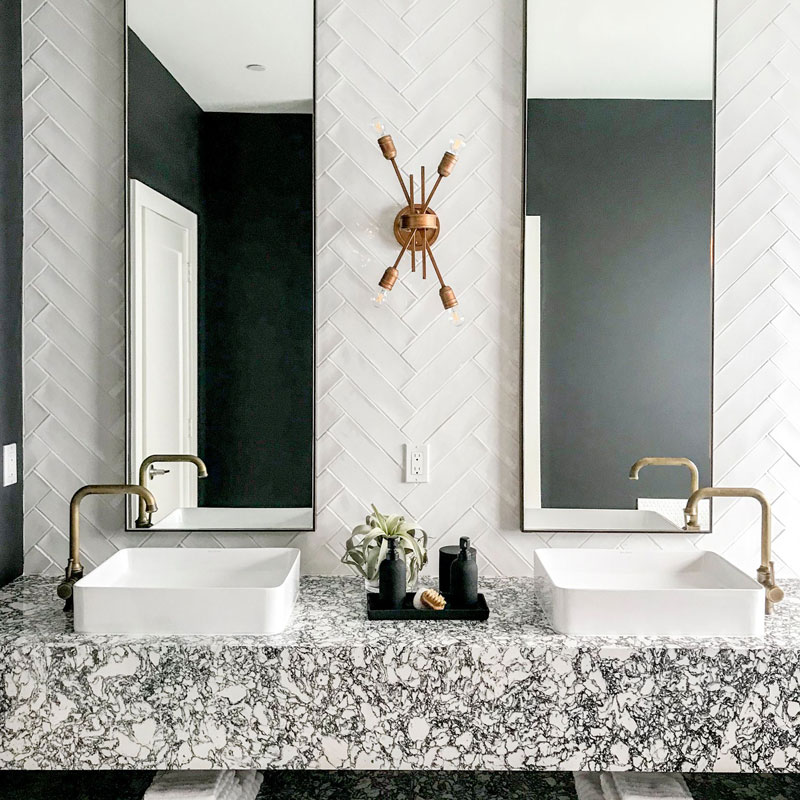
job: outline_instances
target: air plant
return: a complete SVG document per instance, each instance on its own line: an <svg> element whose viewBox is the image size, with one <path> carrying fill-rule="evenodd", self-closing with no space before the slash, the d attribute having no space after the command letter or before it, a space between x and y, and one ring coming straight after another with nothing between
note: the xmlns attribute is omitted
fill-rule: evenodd
<svg viewBox="0 0 800 800"><path fill-rule="evenodd" d="M382 515L373 504L371 513L366 518L366 522L355 527L347 541L345 553L341 560L370 582L378 580L380 562L387 556L389 538L396 540L396 548L405 561L407 569L407 587L415 587L422 567L427 563L427 533L400 515Z"/></svg>

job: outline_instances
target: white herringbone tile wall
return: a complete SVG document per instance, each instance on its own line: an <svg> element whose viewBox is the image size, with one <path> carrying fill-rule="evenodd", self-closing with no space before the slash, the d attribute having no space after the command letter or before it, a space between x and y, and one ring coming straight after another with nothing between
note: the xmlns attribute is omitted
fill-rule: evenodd
<svg viewBox="0 0 800 800"><path fill-rule="evenodd" d="M83 542L90 565L122 546L168 544L232 546L294 543L302 548L306 573L338 573L342 540L370 502L418 517L437 542L469 533L478 543L486 573L529 574L535 546L710 547L751 568L757 557L757 506L745 501L718 507L714 534L702 537L523 534L518 531L519 433L518 353L522 142L522 0L317 0L318 381L318 531L313 534L125 534L120 504L95 498L84 504ZM66 557L67 498L83 482L121 480L124 450L122 4L119 0L24 0L26 215L25 286L25 420L26 572L57 572ZM800 396L800 0L720 0L719 33L715 451L717 483L759 485L775 501L777 566L783 575L800 573ZM392 309L383 315L368 304L376 281L396 249L388 229L401 195L366 126L378 114L395 135L403 169L434 168L448 139L457 131L469 134L469 148L435 200L444 228L436 253L470 321L457 331L445 324L433 283L405 275L392 294ZM413 487L401 482L402 444L430 442L433 463L431 483Z"/></svg>

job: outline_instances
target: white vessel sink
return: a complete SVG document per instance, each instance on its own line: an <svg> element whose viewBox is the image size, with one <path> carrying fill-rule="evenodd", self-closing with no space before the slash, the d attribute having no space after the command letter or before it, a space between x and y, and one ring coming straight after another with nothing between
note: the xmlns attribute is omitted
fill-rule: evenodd
<svg viewBox="0 0 800 800"><path fill-rule="evenodd" d="M311 530L314 526L313 508L247 508L187 507L176 509L154 524L152 530Z"/></svg>
<svg viewBox="0 0 800 800"><path fill-rule="evenodd" d="M299 590L300 550L292 548L192 549L165 548L132 548L119 551L74 586L74 627L77 632L140 634L276 634L286 627Z"/></svg>
<svg viewBox="0 0 800 800"><path fill-rule="evenodd" d="M535 553L535 584L537 597L554 629L565 634L607 636L631 635L676 636L762 636L764 631L764 590L759 583L715 553L697 551L632 553L609 550L577 549L537 549Z"/></svg>

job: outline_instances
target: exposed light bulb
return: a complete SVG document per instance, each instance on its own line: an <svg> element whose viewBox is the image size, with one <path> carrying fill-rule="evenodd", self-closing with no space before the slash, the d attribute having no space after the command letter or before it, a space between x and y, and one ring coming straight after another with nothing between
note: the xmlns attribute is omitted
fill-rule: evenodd
<svg viewBox="0 0 800 800"><path fill-rule="evenodd" d="M385 127L380 117L376 117L371 121L370 125L370 129L375 135L379 139L385 135Z"/></svg>
<svg viewBox="0 0 800 800"><path fill-rule="evenodd" d="M465 319L463 315L460 312L458 306L453 307L445 311L448 321L456 327L460 327L464 323Z"/></svg>
<svg viewBox="0 0 800 800"><path fill-rule="evenodd" d="M382 308L388 306L389 294L390 290L386 289L382 287L379 287L379 291L372 299L372 304L377 308Z"/></svg>
<svg viewBox="0 0 800 800"><path fill-rule="evenodd" d="M466 147L467 145L466 137L462 134L456 134L449 142L448 152L455 156L458 158Z"/></svg>

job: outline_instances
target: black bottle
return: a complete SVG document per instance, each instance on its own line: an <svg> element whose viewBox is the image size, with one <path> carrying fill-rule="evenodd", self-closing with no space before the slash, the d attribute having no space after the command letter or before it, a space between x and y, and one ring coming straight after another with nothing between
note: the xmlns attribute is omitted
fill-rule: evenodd
<svg viewBox="0 0 800 800"><path fill-rule="evenodd" d="M404 559L400 557L394 538L388 538L388 550L385 558L379 566L379 597L384 608L401 608L406 595L406 565Z"/></svg>
<svg viewBox="0 0 800 800"><path fill-rule="evenodd" d="M478 600L478 573L475 548L470 547L470 538L461 536L458 558L451 564L450 585L450 591L455 607L468 607L476 605Z"/></svg>
<svg viewBox="0 0 800 800"><path fill-rule="evenodd" d="M439 548L439 592L445 595L450 595L451 591L450 585L451 571L452 564L457 560L460 549L458 545L448 545Z"/></svg>

